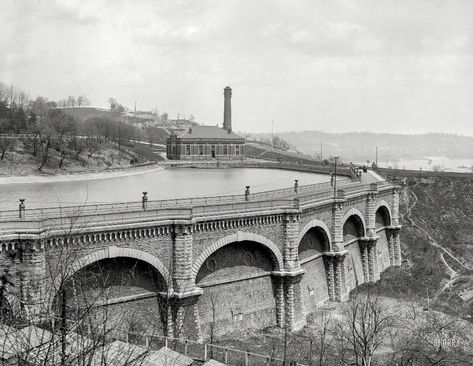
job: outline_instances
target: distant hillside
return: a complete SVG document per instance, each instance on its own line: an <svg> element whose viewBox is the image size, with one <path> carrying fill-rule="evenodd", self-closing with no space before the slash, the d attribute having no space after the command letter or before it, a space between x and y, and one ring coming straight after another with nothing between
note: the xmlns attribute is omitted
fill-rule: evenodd
<svg viewBox="0 0 473 366"><path fill-rule="evenodd" d="M105 109L91 107L71 108L65 107L67 108L59 108L64 112L72 116L80 121L84 121L90 118L95 117L106 117L114 119L122 115L118 112Z"/></svg>
<svg viewBox="0 0 473 366"><path fill-rule="evenodd" d="M326 133L318 131L309 131L297 132L291 131L276 134L281 138L296 146L298 150L319 157L321 148L321 142L323 142L323 156L338 155L345 161L375 161L375 149L378 145L378 159L381 161L403 159L415 159L427 156L442 156L450 158L468 158L473 157L473 137L450 134L426 134L414 135L392 134L379 134L364 132L338 133ZM270 138L270 134L251 134L251 138L263 137Z"/></svg>

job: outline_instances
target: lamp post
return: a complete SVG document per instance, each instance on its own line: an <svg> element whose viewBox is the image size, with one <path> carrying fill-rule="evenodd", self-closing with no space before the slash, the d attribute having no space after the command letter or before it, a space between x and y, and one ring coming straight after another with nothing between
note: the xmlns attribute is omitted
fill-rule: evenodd
<svg viewBox="0 0 473 366"><path fill-rule="evenodd" d="M336 189L337 181L337 164L339 157L340 156L336 156L335 158L334 156L334 198L338 197L337 196L337 187Z"/></svg>

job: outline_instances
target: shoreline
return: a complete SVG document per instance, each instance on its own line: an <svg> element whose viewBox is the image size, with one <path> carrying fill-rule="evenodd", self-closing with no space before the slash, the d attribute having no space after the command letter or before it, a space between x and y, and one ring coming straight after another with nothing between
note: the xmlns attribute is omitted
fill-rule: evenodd
<svg viewBox="0 0 473 366"><path fill-rule="evenodd" d="M147 163L135 166L108 169L100 171L99 170L87 171L75 171L67 173L35 174L31 174L18 176L0 176L0 185L15 184L44 183L107 179L112 178L129 176L175 168L214 169L243 168L278 169L285 170L302 171L319 174L329 174L330 168L326 167L314 167L314 169L309 169L305 166L301 166L293 164L289 164L265 160L249 158L242 161L218 161L212 160L190 161L163 161ZM340 176L349 175L340 171Z"/></svg>
<svg viewBox="0 0 473 366"><path fill-rule="evenodd" d="M60 182L75 181L88 180L105 179L142 174L166 169L166 167L157 163L151 163L121 168L117 168L99 171L77 171L68 173L52 174L34 174L18 176L0 176L0 185L9 184L18 184L41 183Z"/></svg>

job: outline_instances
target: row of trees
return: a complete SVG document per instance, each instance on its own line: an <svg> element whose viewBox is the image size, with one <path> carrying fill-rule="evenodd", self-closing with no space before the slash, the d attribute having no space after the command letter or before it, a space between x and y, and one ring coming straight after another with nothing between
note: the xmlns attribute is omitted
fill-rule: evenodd
<svg viewBox="0 0 473 366"><path fill-rule="evenodd" d="M74 96L68 96L67 98L56 101L49 101L45 98L39 96L34 99L31 99L26 92L13 85L8 85L0 81L0 102L3 102L5 105L16 108L33 110L39 108L43 108L45 104L50 108L61 108L68 107L72 108L79 107L85 107L90 105L89 99L84 95L76 97Z"/></svg>
<svg viewBox="0 0 473 366"><path fill-rule="evenodd" d="M7 153L13 149L18 140L9 134L25 134L21 137L25 150L38 160L38 169L42 170L51 160L53 150L58 162L58 168L62 168L65 160L70 159L81 161L83 153L87 152L87 158L91 158L100 148L100 143L106 140L116 144L120 150L123 144L128 140L136 139L140 132L137 128L120 121L105 117L94 117L82 122L77 120L57 107L57 103L49 101L45 98L39 97L30 101L13 87L7 87L2 83L0 90L0 160L4 159Z"/></svg>
<svg viewBox="0 0 473 366"><path fill-rule="evenodd" d="M90 102L86 96L82 95L77 97L77 98L73 96L69 96L65 99L62 99L57 102L57 106L61 108L69 107L70 108L74 108L78 107L79 108L90 106Z"/></svg>
<svg viewBox="0 0 473 366"><path fill-rule="evenodd" d="M413 302L401 304L397 302L395 308L386 303L379 295L377 288L372 288L367 292L353 291L349 303L336 305L332 304L326 309L317 312L311 325L296 333L286 333L268 336L263 343L271 359L284 359L287 365L293 359L305 365L312 366L352 365L357 366L385 365L396 366L426 366L473 365L473 346L471 342L472 329L460 318L433 311L427 311Z"/></svg>

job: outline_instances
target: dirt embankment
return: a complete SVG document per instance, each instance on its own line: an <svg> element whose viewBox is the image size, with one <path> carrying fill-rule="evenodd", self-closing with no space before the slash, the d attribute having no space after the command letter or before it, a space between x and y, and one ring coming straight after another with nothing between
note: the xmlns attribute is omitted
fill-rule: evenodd
<svg viewBox="0 0 473 366"><path fill-rule="evenodd" d="M473 317L473 181L467 178L461 179L447 177L435 178L405 178L401 195L401 222L403 226L401 234L403 265L400 269L390 269L382 275L381 284L384 294L392 297L409 298L421 301L424 305L469 319Z"/></svg>

